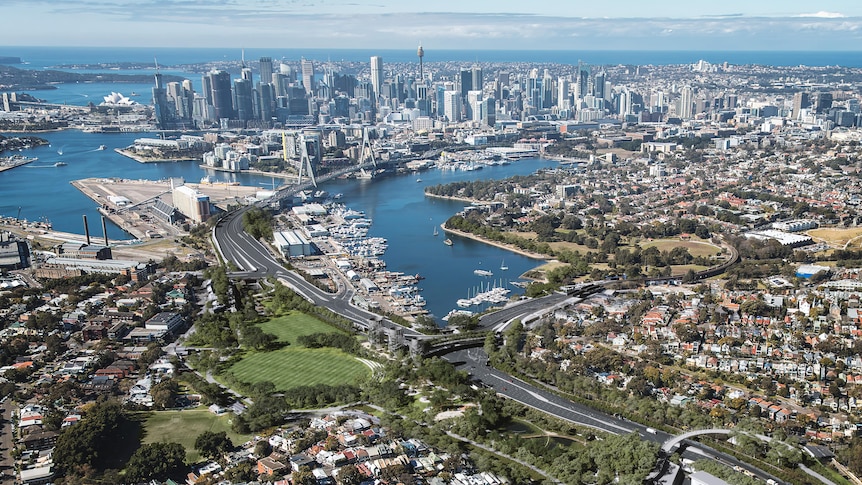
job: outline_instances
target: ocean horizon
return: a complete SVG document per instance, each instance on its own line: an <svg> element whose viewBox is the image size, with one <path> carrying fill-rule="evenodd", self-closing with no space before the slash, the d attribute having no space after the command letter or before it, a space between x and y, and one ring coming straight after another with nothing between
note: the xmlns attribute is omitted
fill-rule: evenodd
<svg viewBox="0 0 862 485"><path fill-rule="evenodd" d="M789 66L838 66L854 68L862 67L862 51L838 50L827 51L735 50L519 50L434 50L432 46L423 46L425 63L446 62L561 64L576 64L580 61L594 65L663 65L696 63L700 60L718 64ZM243 48L87 47L49 46L0 46L0 56L21 57L25 68L43 68L64 64L81 64L131 62L136 63L158 63L165 66L180 65L223 60L239 60L243 54ZM334 61L367 62L372 55L382 56L385 62L417 62L416 45L400 49L260 48L244 48L246 60L252 61L264 56L277 60L296 61L304 57L316 61Z"/></svg>

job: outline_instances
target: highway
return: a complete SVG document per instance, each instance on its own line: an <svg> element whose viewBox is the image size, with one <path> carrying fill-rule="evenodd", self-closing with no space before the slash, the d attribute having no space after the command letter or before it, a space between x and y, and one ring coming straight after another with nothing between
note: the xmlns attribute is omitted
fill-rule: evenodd
<svg viewBox="0 0 862 485"><path fill-rule="evenodd" d="M458 368L466 371L485 386L493 389L497 394L568 422L613 434L622 434L637 433L643 439L661 445L674 436L659 430L655 430L623 418L619 418L558 396L546 390L538 388L519 379L486 365L488 358L484 350L480 348L455 351L443 357ZM692 446L685 446L681 453L683 457L693 460L706 459L720 462L731 467L737 466L751 472L763 480L772 479L781 484L779 479L753 466L738 460L732 456L711 448L703 444L686 440L683 444Z"/></svg>
<svg viewBox="0 0 862 485"><path fill-rule="evenodd" d="M225 261L233 262L240 270L232 275L253 278L273 276L316 305L323 306L349 319L362 329L367 329L371 320L381 320L380 324L389 329L400 329L407 339L421 339L426 337L410 328L402 327L375 314L350 305L355 290L339 282L338 292L329 294L310 284L297 274L287 270L272 256L265 246L247 234L242 228L242 216L247 208L229 213L213 228L213 238L217 250ZM448 360L500 395L572 423L615 434L638 433L642 438L660 445L672 437L668 434L657 430L650 430L645 426L601 412L560 397L486 365L488 358L482 348L456 350L444 357ZM540 312L578 301L577 297L557 293L544 297L516 302L501 310L481 317L480 328L499 331L516 319L529 320ZM731 456L699 444L685 448L682 456L695 460L704 458L744 468L765 480L770 478L780 483L776 478Z"/></svg>
<svg viewBox="0 0 862 485"><path fill-rule="evenodd" d="M316 305L325 307L350 320L363 329L367 329L371 320L382 320L379 315L358 308L350 304L355 292L349 285L338 283L338 290L335 294L326 293L308 282L302 277L291 271L286 270L275 258L266 247L243 230L242 216L247 208L229 213L213 228L213 238L220 253L225 261L233 262L239 269L233 276L252 278L264 278L270 275L278 279L302 296ZM402 329L404 336L410 338L424 338L422 334L412 329L399 326L387 320L383 320L379 323L384 327Z"/></svg>

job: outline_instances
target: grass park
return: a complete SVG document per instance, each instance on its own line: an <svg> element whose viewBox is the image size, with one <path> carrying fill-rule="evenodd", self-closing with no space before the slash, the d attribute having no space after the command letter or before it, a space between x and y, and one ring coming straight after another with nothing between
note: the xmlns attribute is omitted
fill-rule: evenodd
<svg viewBox="0 0 862 485"><path fill-rule="evenodd" d="M826 242L829 246L840 249L857 249L862 248L862 228L858 227L852 228L818 228L807 231L806 234L810 236L816 241Z"/></svg>
<svg viewBox="0 0 862 485"><path fill-rule="evenodd" d="M300 346L296 341L300 336L318 333L344 333L313 317L300 312L293 311L286 314L269 320L260 325L263 331L275 335L279 343L286 344L280 349L269 351L250 351L226 370L242 382L255 383L265 381L271 381L278 390L287 390L299 386L321 384L331 385L354 384L361 381L371 374L371 370L353 356L338 349L326 348L311 349Z"/></svg>
<svg viewBox="0 0 862 485"><path fill-rule="evenodd" d="M655 240L646 240L641 242L640 246L642 250L651 247L655 247L660 251L665 251L669 252L677 247L685 247L693 257L710 257L718 255L723 249L707 241L671 239L657 239Z"/></svg>
<svg viewBox="0 0 862 485"><path fill-rule="evenodd" d="M186 458L188 463L195 463L201 458L194 446L195 439L205 431L217 432L225 431L235 445L241 444L250 439L250 435L241 435L233 432L231 428L230 415L215 416L205 405L194 409L170 411L156 411L142 414L143 443L170 442L175 442L184 446L186 450Z"/></svg>

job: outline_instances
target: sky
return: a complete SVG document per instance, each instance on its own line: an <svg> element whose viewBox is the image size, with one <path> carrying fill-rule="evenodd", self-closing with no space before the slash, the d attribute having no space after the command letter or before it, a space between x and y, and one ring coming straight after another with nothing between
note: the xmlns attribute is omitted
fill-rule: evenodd
<svg viewBox="0 0 862 485"><path fill-rule="evenodd" d="M427 49L485 49L696 50L859 50L862 39L862 0L723 0L715 3L692 0L422 0L0 0L0 18L4 19L0 45L160 47L396 48L421 44Z"/></svg>

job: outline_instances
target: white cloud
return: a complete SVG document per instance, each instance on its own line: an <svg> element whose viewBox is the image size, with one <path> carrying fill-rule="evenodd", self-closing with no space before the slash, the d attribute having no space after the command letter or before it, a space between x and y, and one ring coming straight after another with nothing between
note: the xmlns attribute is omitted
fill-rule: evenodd
<svg viewBox="0 0 862 485"><path fill-rule="evenodd" d="M837 12L818 11L820 12L813 13L799 14L798 17L815 18L833 19L836 18L845 18L844 14Z"/></svg>

